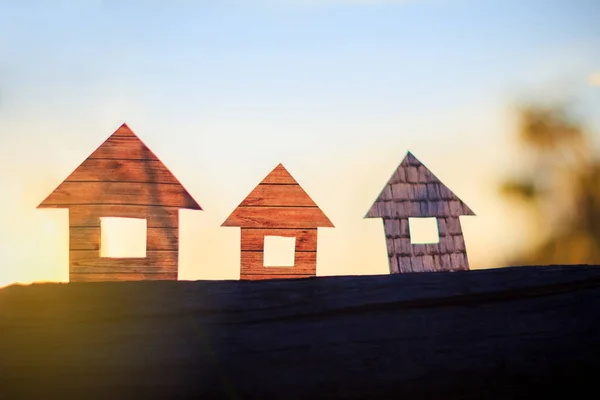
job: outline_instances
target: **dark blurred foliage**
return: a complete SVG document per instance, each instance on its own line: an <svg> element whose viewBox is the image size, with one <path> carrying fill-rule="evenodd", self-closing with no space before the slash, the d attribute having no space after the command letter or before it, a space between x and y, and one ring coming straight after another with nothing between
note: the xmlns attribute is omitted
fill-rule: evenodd
<svg viewBox="0 0 600 400"><path fill-rule="evenodd" d="M558 106L526 106L519 109L518 139L521 145L520 153L530 164L525 175L505 181L501 188L502 194L517 202L518 207L526 207L534 228L536 239L525 251L508 260L510 265L553 264L600 264L600 159L594 149L592 136L569 110L567 104Z"/></svg>

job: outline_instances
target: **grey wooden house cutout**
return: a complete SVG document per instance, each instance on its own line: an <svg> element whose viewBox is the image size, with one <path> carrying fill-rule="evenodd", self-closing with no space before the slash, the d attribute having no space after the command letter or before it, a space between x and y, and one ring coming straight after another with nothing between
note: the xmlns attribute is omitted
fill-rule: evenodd
<svg viewBox="0 0 600 400"><path fill-rule="evenodd" d="M473 211L465 204L416 158L409 151L406 156L384 188L364 218L383 218L389 261L390 273L447 271L468 270L469 265L459 217L463 215L475 215ZM431 244L412 244L408 218L434 217L438 220L439 242Z"/></svg>

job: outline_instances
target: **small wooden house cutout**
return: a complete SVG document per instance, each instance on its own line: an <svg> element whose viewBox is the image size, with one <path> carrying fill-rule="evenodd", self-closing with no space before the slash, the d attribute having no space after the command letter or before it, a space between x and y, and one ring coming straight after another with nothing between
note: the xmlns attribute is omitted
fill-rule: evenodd
<svg viewBox="0 0 600 400"><path fill-rule="evenodd" d="M178 212L181 208L201 210L201 208L168 169L144 143L135 135L127 125L123 124L77 168L40 204L37 208L69 208L69 281L74 282L136 280L178 280ZM122 258L100 257L101 221L102 217L131 218L146 221L146 257Z"/></svg>
<svg viewBox="0 0 600 400"><path fill-rule="evenodd" d="M388 252L390 273L447 271L468 270L469 266L460 220L460 215L475 215L471 209L465 204L416 158L409 151L406 156L384 188L364 218L383 218ZM408 218L436 217L439 236L439 243L412 244Z"/></svg>
<svg viewBox="0 0 600 400"><path fill-rule="evenodd" d="M240 279L245 280L275 279L282 278L302 278L316 276L317 244L317 227L334 227L331 222L283 166L279 164L243 201L221 226L241 227L241 268ZM294 266L265 266L265 237L278 237L295 238Z"/></svg>

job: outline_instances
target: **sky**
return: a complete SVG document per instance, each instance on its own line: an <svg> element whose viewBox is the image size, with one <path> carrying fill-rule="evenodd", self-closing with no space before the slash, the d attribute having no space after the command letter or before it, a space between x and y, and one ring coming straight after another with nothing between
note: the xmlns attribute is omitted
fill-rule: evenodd
<svg viewBox="0 0 600 400"><path fill-rule="evenodd" d="M101 0L23 1L0 0L0 283L68 280L68 211L40 209L35 207L124 121L168 167L202 207L204 211L180 211L180 279L237 279L239 275L239 229L219 226L251 190L281 161L336 226L319 230L317 275L387 274L388 268L382 220L362 218L408 150L420 159L478 215L461 218L471 269L503 267L504 257L521 248L531 239L524 215L498 196L498 181L508 174L526 173L514 145L515 126L514 105L524 98L549 99L566 95L580 98L586 122L596 135L600 130L600 3L596 0L378 0L205 0Z"/></svg>

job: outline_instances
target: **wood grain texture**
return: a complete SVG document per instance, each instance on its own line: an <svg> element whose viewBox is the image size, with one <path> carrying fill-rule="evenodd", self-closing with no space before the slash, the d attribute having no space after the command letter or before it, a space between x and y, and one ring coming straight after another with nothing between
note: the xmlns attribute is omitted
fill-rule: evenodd
<svg viewBox="0 0 600 400"><path fill-rule="evenodd" d="M251 229L241 228L241 251L262 251L264 248L264 236L296 237L296 251L317 251L317 229L306 229L302 230L292 229Z"/></svg>
<svg viewBox="0 0 600 400"><path fill-rule="evenodd" d="M265 280L288 279L300 279L315 278L315 275L290 274L286 275L287 274L248 274L241 277L241 280L256 281Z"/></svg>
<svg viewBox="0 0 600 400"><path fill-rule="evenodd" d="M284 399L288 400L325 399L448 399L485 400L551 398L566 392L568 398L594 398L600 367L600 325L597 317L600 306L600 267L567 266L563 267L519 267L456 273L410 274L248 282L229 281L85 283L17 285L0 290L0 395L6 399Z"/></svg>
<svg viewBox="0 0 600 400"><path fill-rule="evenodd" d="M463 215L474 215L471 209L465 204L425 166L409 152L385 186L367 213L365 218L383 218L389 263L390 273L452 271L469 269L467 254L459 218ZM437 217L440 243L423 245L419 244L411 244L408 223L410 217Z"/></svg>
<svg viewBox="0 0 600 400"><path fill-rule="evenodd" d="M168 169L156 156L131 130L127 125L123 124L77 168L37 208L67 208L78 205L87 204L147 205L199 209L200 207Z"/></svg>
<svg viewBox="0 0 600 400"><path fill-rule="evenodd" d="M126 206L133 205L170 207L192 209L202 209L183 187L178 184L153 184L122 182L68 182L64 181L44 202L39 208L69 208L80 205L121 205Z"/></svg>
<svg viewBox="0 0 600 400"><path fill-rule="evenodd" d="M332 223L323 213L319 208L303 207L238 207L221 226L245 227L268 228L290 228L299 229L323 227L333 227Z"/></svg>
<svg viewBox="0 0 600 400"><path fill-rule="evenodd" d="M37 208L69 208L69 272L71 281L100 281L158 279L177 279L178 249L178 208L185 208L201 210L201 208L163 163L156 156L134 133L127 125L123 124L83 162L40 204ZM101 217L134 218L146 218L147 234L146 258L100 258L101 234Z"/></svg>
<svg viewBox="0 0 600 400"><path fill-rule="evenodd" d="M309 252L295 252L295 262L293 267L266 267L263 265L264 259L264 253L261 251L241 251L241 266L240 271L242 276L255 274L266 275L292 275L299 274L312 276L316 275L316 261L317 253L313 251Z"/></svg>
<svg viewBox="0 0 600 400"><path fill-rule="evenodd" d="M465 204L424 165L409 152L384 187L372 206L365 216L366 218L423 217L445 217L465 215L475 215L471 209Z"/></svg>
<svg viewBox="0 0 600 400"><path fill-rule="evenodd" d="M160 183L179 184L179 182L160 160L111 159L87 159L70 175L67 177L66 182L93 182L95 181L108 182Z"/></svg>
<svg viewBox="0 0 600 400"><path fill-rule="evenodd" d="M408 227L408 219L404 218L384 219L384 228L388 254L390 273L427 272L450 271L469 270L469 263L459 218L454 216L446 218L438 218L439 242L431 244L412 244Z"/></svg>
<svg viewBox="0 0 600 400"><path fill-rule="evenodd" d="M261 184L282 184L297 185L297 182L292 176L285 168L282 164L278 164L261 182Z"/></svg>
<svg viewBox="0 0 600 400"><path fill-rule="evenodd" d="M259 184L243 201L240 205L240 207L249 206L257 206L288 207L292 206L303 207L318 207L314 202L299 185L285 185Z"/></svg>
<svg viewBox="0 0 600 400"><path fill-rule="evenodd" d="M69 280L74 283L81 282L112 282L135 281L154 281L177 280L177 272L173 272L169 273L121 273L117 274L95 273L71 273L69 276Z"/></svg>
<svg viewBox="0 0 600 400"><path fill-rule="evenodd" d="M178 247L179 232L178 228L157 228L151 227L146 229L146 247L147 251L162 251L166 250L177 251ZM100 250L101 234L101 227L70 227L70 238L69 242L70 250Z"/></svg>
<svg viewBox="0 0 600 400"><path fill-rule="evenodd" d="M153 228L165 227L168 228L178 228L178 223L179 209L175 208L167 208L159 206L127 206L127 207L111 205L88 205L84 206L73 207L69 211L69 223L70 227L100 227L100 217L137 218L143 218L147 219L147 228Z"/></svg>
<svg viewBox="0 0 600 400"><path fill-rule="evenodd" d="M305 276L316 276L317 227L334 227L331 222L280 163L242 202L221 226L230 226L241 227L241 258L240 275L242 280L265 279L269 275L279 278L299 274ZM296 244L295 263L294 267L266 267L263 264L264 235L292 237L296 237ZM254 275L261 276L256 279Z"/></svg>
<svg viewBox="0 0 600 400"><path fill-rule="evenodd" d="M158 158L134 133L126 136L113 134L100 145L97 149L92 152L88 158L93 159L126 159L149 160L158 160Z"/></svg>
<svg viewBox="0 0 600 400"><path fill-rule="evenodd" d="M128 271L141 272L172 272L177 271L178 257L178 251L146 251L146 258L103 258L99 257L99 251L89 250L74 250L69 253L71 269L72 273L109 273L113 272L124 273Z"/></svg>

